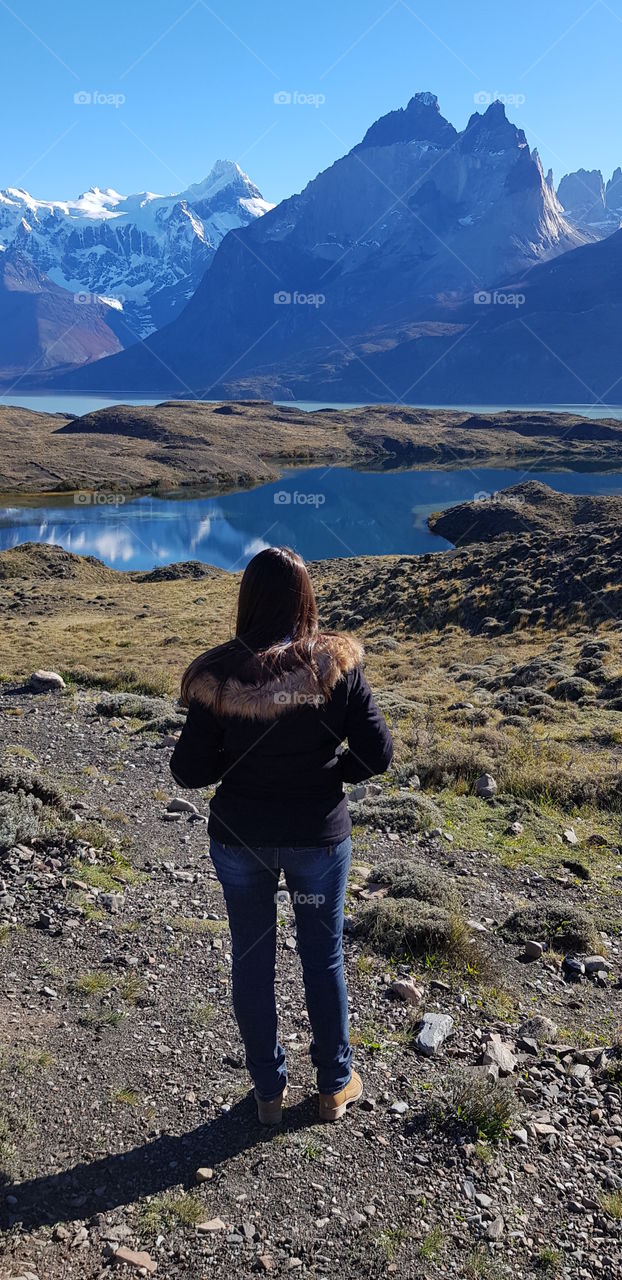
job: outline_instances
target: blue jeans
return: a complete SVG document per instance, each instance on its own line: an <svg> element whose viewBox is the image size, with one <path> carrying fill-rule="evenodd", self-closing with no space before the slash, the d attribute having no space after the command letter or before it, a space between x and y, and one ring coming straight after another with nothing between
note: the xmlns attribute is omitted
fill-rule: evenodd
<svg viewBox="0 0 622 1280"><path fill-rule="evenodd" d="M232 940L234 1010L246 1051L246 1063L259 1097L269 1099L279 1096L287 1081L285 1052L278 1039L274 982L275 976L277 923L277 894L280 870L284 872L295 915L298 949L302 964L307 1008L312 1031L311 1054L320 1092L335 1093L344 1088L351 1078L352 1051L349 1044L347 998L344 974L342 940L345 894L351 851L350 838L330 847L294 848L250 848L217 843L212 837L209 849L225 898Z"/></svg>

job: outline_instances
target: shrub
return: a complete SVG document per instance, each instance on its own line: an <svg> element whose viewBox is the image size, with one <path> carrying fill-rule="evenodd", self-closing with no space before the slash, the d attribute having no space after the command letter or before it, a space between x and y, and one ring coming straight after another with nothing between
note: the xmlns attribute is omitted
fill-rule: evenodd
<svg viewBox="0 0 622 1280"><path fill-rule="evenodd" d="M517 1112L516 1095L512 1084L505 1080L496 1080L484 1072L470 1067L459 1067L448 1072L430 1103L432 1110L443 1121L452 1121L466 1127L475 1135L490 1142L497 1142L505 1135Z"/></svg>
<svg viewBox="0 0 622 1280"><path fill-rule="evenodd" d="M15 793L0 793L0 853L20 843L26 843L39 833L43 808L42 802L35 797L25 794L22 790Z"/></svg>
<svg viewBox="0 0 622 1280"><path fill-rule="evenodd" d="M457 958L465 953L469 947L467 927L459 914L449 912L442 907L408 898L395 899L388 897L370 903L363 911L357 923L357 932L378 951L389 956L411 959L415 957L434 954L441 954L450 958Z"/></svg>
<svg viewBox="0 0 622 1280"><path fill-rule="evenodd" d="M396 831L415 832L441 825L441 814L434 802L427 797L416 792L411 795L388 795L376 796L350 804L350 812L355 825L370 825L388 828Z"/></svg>
<svg viewBox="0 0 622 1280"><path fill-rule="evenodd" d="M415 899L420 902L432 904L458 906L459 898L454 881L431 866L414 860L402 859L395 859L371 870L368 882L388 886L390 897Z"/></svg>
<svg viewBox="0 0 622 1280"><path fill-rule="evenodd" d="M535 903L518 909L510 915L501 928L501 935L510 941L517 940L523 942L532 938L543 942L558 949L587 953L597 948L599 939L593 919L584 909L570 904L566 905L553 903Z"/></svg>

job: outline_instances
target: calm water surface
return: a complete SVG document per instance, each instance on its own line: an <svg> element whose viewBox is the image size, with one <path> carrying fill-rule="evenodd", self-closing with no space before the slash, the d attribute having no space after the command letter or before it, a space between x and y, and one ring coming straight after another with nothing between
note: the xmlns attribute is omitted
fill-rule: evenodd
<svg viewBox="0 0 622 1280"><path fill-rule="evenodd" d="M491 493L527 478L540 480L559 491L574 494L622 494L622 475L562 472L526 472L509 469L489 469L444 471L362 472L338 467L288 470L278 482L228 495L156 498L147 496L123 500L113 495L81 495L45 502L38 498L0 508L0 551L26 541L57 544L74 553L93 555L115 568L149 570L159 565L193 559L232 570L241 569L258 550L270 545L290 544L308 559L387 554L420 554L446 548L451 544L429 532L425 520L432 511Z"/></svg>

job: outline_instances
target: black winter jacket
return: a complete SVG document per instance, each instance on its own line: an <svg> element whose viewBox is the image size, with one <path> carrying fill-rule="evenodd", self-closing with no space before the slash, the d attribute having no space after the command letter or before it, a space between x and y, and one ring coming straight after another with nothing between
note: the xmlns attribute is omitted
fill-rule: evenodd
<svg viewBox="0 0 622 1280"><path fill-rule="evenodd" d="M310 670L300 665L261 684L245 683L224 669L217 658L193 683L187 720L171 758L171 772L180 786L195 789L219 782L210 806L209 833L222 844L253 847L304 847L332 845L348 836L352 828L342 784L362 781L387 770L393 756L391 736L361 669L362 650L358 642L346 634L321 636L315 653L331 692L325 700Z"/></svg>

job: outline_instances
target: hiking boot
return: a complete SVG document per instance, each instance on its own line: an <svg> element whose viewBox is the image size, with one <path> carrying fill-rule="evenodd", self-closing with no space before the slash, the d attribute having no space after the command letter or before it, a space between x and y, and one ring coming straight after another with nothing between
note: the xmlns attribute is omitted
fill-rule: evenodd
<svg viewBox="0 0 622 1280"><path fill-rule="evenodd" d="M357 1072L353 1070L351 1079L342 1090L334 1094L319 1093L319 1113L321 1121L332 1122L338 1120L344 1115L348 1106L352 1103L359 1101L363 1093L363 1083Z"/></svg>
<svg viewBox="0 0 622 1280"><path fill-rule="evenodd" d="M283 1100L287 1093L287 1087L285 1087L281 1093L274 1098L269 1100L265 1100L258 1097L256 1090L254 1092L257 1108L259 1121L262 1125L271 1126L276 1126L282 1122L282 1106Z"/></svg>

